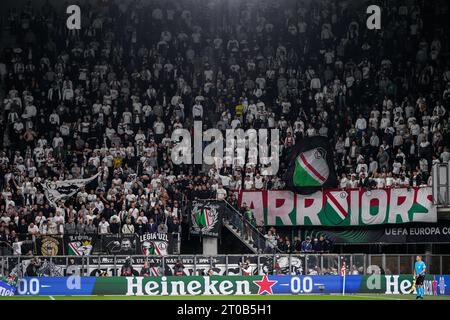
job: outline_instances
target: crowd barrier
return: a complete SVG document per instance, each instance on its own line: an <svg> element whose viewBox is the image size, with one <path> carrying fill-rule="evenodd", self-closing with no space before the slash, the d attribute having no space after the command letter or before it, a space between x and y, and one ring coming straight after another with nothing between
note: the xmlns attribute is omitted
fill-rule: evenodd
<svg viewBox="0 0 450 320"><path fill-rule="evenodd" d="M218 255L214 256L192 255L178 255L156 256L130 255L135 275L139 275L144 264L147 260L154 276L170 276L174 274L174 267L178 260L183 264L183 274L192 276L210 274L226 276L238 276L243 274L242 266L247 262L250 267L249 272L254 275L339 275L344 262L347 269L346 273L350 275L392 274L408 275L412 273L416 255L366 254L294 254L290 255L276 254L262 254L258 255ZM38 272L41 276L65 276L74 274L82 276L97 276L101 274L112 276L120 275L120 270L128 256L124 255L92 255L88 256L70 256L38 257L40 262ZM33 256L0 256L0 275L13 275L22 277L27 275L27 269ZM450 255L423 255L429 274L450 274Z"/></svg>

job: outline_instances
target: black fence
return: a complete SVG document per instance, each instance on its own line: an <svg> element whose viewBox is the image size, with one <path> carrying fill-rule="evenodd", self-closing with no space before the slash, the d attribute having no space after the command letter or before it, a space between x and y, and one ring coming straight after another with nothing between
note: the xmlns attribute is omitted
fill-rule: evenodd
<svg viewBox="0 0 450 320"><path fill-rule="evenodd" d="M395 275L400 274L412 274L416 255L403 255L335 254L308 254L278 255L258 254L260 255L218 255L214 256L190 255L147 256L139 255L108 255L35 257L27 256L8 256L0 257L0 276L8 275L27 276L27 269L33 259L38 262L37 276L66 276L75 274L82 276L118 276L128 257L130 257L134 275L140 275L145 261L151 270L150 275L157 276L165 275L167 276L174 275L174 267L177 262L183 264L183 274L188 275L250 275L246 272L255 275L339 275L345 262L346 274L358 274L362 275L375 274ZM450 274L450 255L423 255L429 274L439 275Z"/></svg>

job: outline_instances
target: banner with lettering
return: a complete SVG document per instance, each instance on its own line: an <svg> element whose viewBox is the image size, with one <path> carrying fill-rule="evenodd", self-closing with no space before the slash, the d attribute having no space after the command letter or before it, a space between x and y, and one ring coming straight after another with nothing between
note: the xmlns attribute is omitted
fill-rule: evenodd
<svg viewBox="0 0 450 320"><path fill-rule="evenodd" d="M158 296L207 296L211 297L237 295L280 295L303 294L341 294L344 290L345 294L375 294L402 295L406 298L416 293L413 287L413 277L409 275L374 275L370 276L356 275L347 275L344 283L344 277L337 275L265 276L170 276L160 277L156 276L148 277L139 276L129 277L79 277L80 285L74 287L67 277L33 277L21 279L21 284L17 289L17 295L36 296L86 296L95 295L102 296L106 295L123 296L143 296L147 295ZM450 275L426 275L424 283L424 295L429 296L442 296L450 294Z"/></svg>
<svg viewBox="0 0 450 320"><path fill-rule="evenodd" d="M304 239L308 236L312 238L320 238L320 236L324 236L331 240L333 244L355 244L378 243L387 243L391 244L396 243L450 243L450 222L446 221L440 221L437 223L420 223L396 225L351 227L345 228L323 227L311 227L301 228L301 238Z"/></svg>
<svg viewBox="0 0 450 320"><path fill-rule="evenodd" d="M286 190L271 190L255 191L241 190L238 195L238 205L249 205L252 209L257 222L269 226L294 226L298 225L313 226L360 226L422 222L432 223L437 222L437 208L432 202L432 192L431 187L415 188L392 188L368 190L364 189L327 189L308 195L297 194Z"/></svg>
<svg viewBox="0 0 450 320"><path fill-rule="evenodd" d="M147 256L166 256L168 253L169 243L169 239L167 233L159 233L156 232L152 233L146 233L139 236L139 244L140 254Z"/></svg>
<svg viewBox="0 0 450 320"><path fill-rule="evenodd" d="M79 256L83 256L90 255L92 251L95 244L96 237L93 235L65 235L64 240L66 248L66 254L71 255Z"/></svg>

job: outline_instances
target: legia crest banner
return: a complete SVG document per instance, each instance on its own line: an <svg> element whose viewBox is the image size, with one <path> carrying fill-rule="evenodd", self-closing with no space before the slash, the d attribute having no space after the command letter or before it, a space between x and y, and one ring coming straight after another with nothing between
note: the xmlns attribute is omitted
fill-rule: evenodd
<svg viewBox="0 0 450 320"><path fill-rule="evenodd" d="M219 237L220 230L222 225L222 212L224 209L224 205L221 201L207 200L193 201L192 206L192 211L190 217L190 233L193 235L198 235L208 237Z"/></svg>
<svg viewBox="0 0 450 320"><path fill-rule="evenodd" d="M332 188L337 187L338 183L334 168L333 153L327 138L320 136L315 136L302 139L296 143L289 155L289 164L286 172L283 176L287 189L302 194L310 194L323 188Z"/></svg>
<svg viewBox="0 0 450 320"><path fill-rule="evenodd" d="M154 232L156 233L146 233L139 236L140 248L142 254L146 256L165 256L168 254L169 242L168 235L165 233L160 233Z"/></svg>
<svg viewBox="0 0 450 320"><path fill-rule="evenodd" d="M86 256L91 254L93 247L95 243L95 237L91 235L65 235L64 239L66 247L66 254L70 255L79 256Z"/></svg>

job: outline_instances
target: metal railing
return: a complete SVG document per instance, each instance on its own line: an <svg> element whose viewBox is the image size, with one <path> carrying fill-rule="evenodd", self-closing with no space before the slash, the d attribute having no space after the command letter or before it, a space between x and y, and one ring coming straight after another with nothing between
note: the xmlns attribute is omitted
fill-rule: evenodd
<svg viewBox="0 0 450 320"><path fill-rule="evenodd" d="M266 245L266 239L263 233L260 232L257 228L247 221L243 215L233 206L227 201L223 200L225 202L227 210L224 214L224 218L233 226L237 229L240 236L246 239L251 240L251 244L255 247L258 252L263 253L279 253L281 252L277 245L274 249Z"/></svg>
<svg viewBox="0 0 450 320"><path fill-rule="evenodd" d="M338 275L345 261L347 268L347 274L353 274L366 275L375 273L388 275L407 274L412 274L415 260L415 255L382 254L378 255L360 254L300 254L284 255L274 254L270 255L262 254L258 255L220 255L214 256L192 255L168 256L149 256L135 255L131 256L133 266L135 270L135 275L139 275L146 260L153 270L158 270L156 275L173 275L173 269L178 259L184 264L184 275L205 275L212 270L215 275L242 275L242 265L248 263L254 275L272 274L277 275ZM120 255L93 255L84 257L70 256L38 257L40 261L38 276L66 276L74 274L85 276L98 276L103 273L109 276L119 276L121 268L128 256ZM28 256L5 256L0 258L0 276L13 274L17 276L27 276L27 268L34 257ZM423 255L429 274L437 275L450 274L450 255Z"/></svg>

